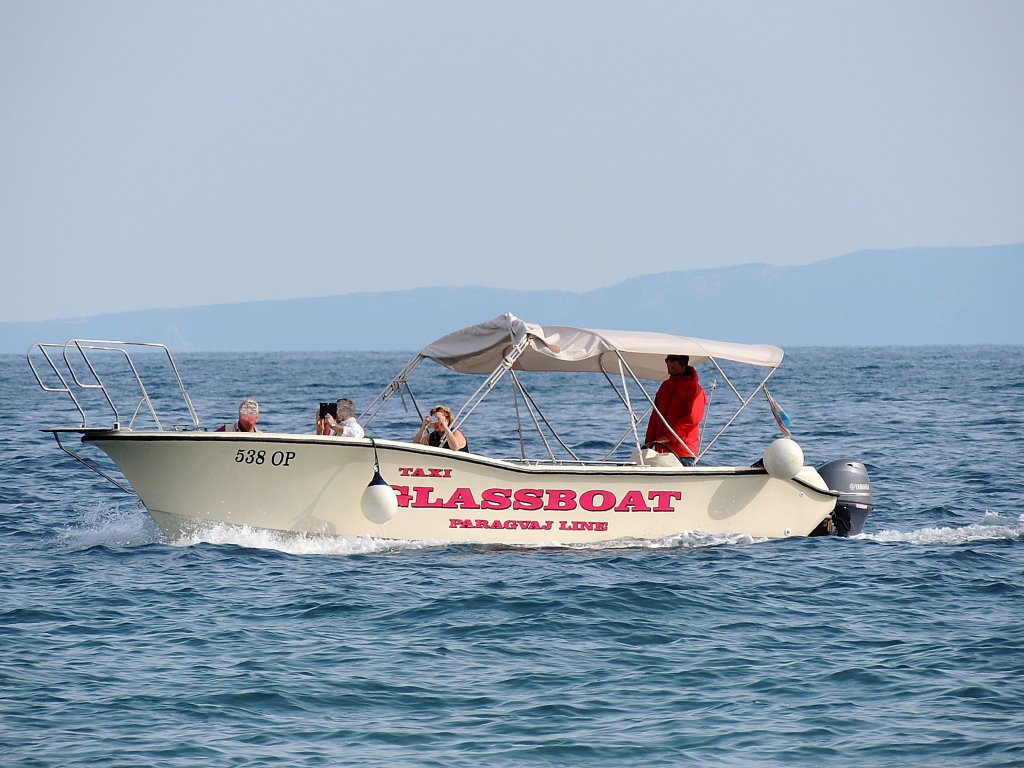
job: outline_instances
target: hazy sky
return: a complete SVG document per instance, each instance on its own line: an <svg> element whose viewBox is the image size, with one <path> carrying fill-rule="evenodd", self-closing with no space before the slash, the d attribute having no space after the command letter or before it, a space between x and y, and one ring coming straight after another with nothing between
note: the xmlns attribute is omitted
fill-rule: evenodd
<svg viewBox="0 0 1024 768"><path fill-rule="evenodd" d="M0 1L0 248L4 269L0 321L82 316L117 311L445 285L587 290L653 272L756 262L799 265L859 249L935 245L984 245L1024 241L1024 2L869 2L176 2ZM460 294L439 294L438 311Z"/></svg>

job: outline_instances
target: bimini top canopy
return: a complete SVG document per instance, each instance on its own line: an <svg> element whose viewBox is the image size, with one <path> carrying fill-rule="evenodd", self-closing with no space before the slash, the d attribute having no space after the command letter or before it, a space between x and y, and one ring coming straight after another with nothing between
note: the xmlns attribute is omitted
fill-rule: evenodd
<svg viewBox="0 0 1024 768"><path fill-rule="evenodd" d="M486 375L496 369L509 349L521 342L525 342L525 349L512 366L515 370L534 371L596 372L617 370L616 353L622 357L638 377L655 381L667 378L664 358L666 354L688 355L693 366L712 358L728 360L758 366L776 368L783 360L784 350L770 345L749 345L649 332L604 330L531 324L507 313L490 320L453 332L436 340L421 350L420 355L458 372Z"/></svg>

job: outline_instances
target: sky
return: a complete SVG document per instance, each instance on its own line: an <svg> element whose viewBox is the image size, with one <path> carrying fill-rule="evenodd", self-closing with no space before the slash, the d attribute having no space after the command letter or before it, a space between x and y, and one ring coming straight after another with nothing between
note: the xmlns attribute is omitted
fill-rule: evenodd
<svg viewBox="0 0 1024 768"><path fill-rule="evenodd" d="M587 291L643 274L750 263L805 264L864 249L1024 242L1024 3L1013 0L662 2L349 2L0 0L0 322L76 317L132 310L431 287L481 286ZM439 313L460 291L438 290Z"/></svg>

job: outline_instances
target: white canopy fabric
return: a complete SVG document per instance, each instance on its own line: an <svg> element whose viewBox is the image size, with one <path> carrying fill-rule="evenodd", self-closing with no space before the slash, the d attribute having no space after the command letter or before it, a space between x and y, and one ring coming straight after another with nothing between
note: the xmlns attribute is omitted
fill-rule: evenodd
<svg viewBox="0 0 1024 768"><path fill-rule="evenodd" d="M668 354L689 355L691 365L699 365L712 357L758 366L774 368L782 362L784 350L770 345L749 345L649 332L602 330L531 324L507 313L492 319L451 333L429 344L419 354L458 372L486 375L494 371L509 348L525 337L529 338L528 346L512 368L523 371L618 372L616 350L639 378L658 381L667 378L664 357Z"/></svg>

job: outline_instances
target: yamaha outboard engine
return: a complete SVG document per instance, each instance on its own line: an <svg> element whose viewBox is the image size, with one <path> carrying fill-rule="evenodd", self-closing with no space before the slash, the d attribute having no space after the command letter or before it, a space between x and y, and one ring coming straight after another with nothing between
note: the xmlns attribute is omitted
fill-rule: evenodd
<svg viewBox="0 0 1024 768"><path fill-rule="evenodd" d="M861 533L866 519L873 508L873 500L868 473L864 463L846 460L836 460L825 464L816 469L829 488L839 493L835 508L832 514L833 534L845 537Z"/></svg>

